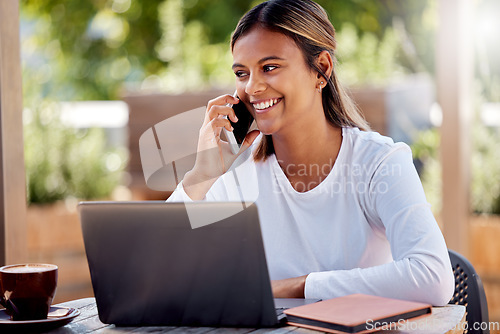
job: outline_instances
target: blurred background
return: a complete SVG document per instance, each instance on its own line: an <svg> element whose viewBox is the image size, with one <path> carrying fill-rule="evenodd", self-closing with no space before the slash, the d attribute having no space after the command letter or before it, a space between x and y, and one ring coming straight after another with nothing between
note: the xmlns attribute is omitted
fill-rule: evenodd
<svg viewBox="0 0 500 334"><path fill-rule="evenodd" d="M141 169L138 145L139 135L158 122L178 113L202 106L210 99L222 93L232 93L234 84L229 47L230 35L240 17L249 9L261 1L237 0L168 0L158 1L136 0L21 0L21 47L23 76L24 126L28 213L28 244L30 260L55 263L60 266L60 281L56 302L93 295L75 206L81 199L139 200L165 199L170 192L148 190ZM436 101L436 44L438 29L438 0L317 0L327 11L337 31L339 75L375 130L412 146L415 162L434 213L439 222L442 202L440 148L441 109ZM485 282L491 321L500 321L500 251L497 240L500 235L500 46L498 39L500 32L500 2L496 0L475 0L473 32L474 76L472 81L473 119L467 140L470 144L470 203L469 258Z"/></svg>

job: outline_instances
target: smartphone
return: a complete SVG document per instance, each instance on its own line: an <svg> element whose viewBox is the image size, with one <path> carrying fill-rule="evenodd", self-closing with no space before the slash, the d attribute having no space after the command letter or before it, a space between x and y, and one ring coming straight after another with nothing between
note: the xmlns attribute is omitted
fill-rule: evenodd
<svg viewBox="0 0 500 334"><path fill-rule="evenodd" d="M234 130L232 132L227 130L223 128L226 138L230 145L233 154L237 154L240 149L245 137L246 137L247 133L256 128L253 116L251 114L246 107L244 103L240 99L240 102L236 104L229 104L228 106L232 107L239 121L235 123L231 121L230 122ZM236 91L233 96L238 98Z"/></svg>

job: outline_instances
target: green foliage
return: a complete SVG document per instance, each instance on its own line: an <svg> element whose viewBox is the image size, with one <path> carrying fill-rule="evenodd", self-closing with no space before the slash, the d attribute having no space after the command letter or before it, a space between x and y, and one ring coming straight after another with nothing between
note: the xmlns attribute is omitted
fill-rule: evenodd
<svg viewBox="0 0 500 334"><path fill-rule="evenodd" d="M232 85L234 78L230 68L231 58L228 43L230 36L240 17L260 0L165 0L161 1L127 0L60 1L56 0L22 0L23 38L22 43L23 55L30 77L38 83L45 96L55 100L106 100L119 99L124 91L147 89L170 91L195 90L207 87ZM357 83L378 82L391 76L393 70L400 72L414 72L432 68L433 61L432 34L435 24L433 20L435 11L433 1L367 0L346 1L342 0L317 0L327 11L340 34L344 28L350 31L345 35L358 37L354 43L344 38L339 45L345 76L348 80ZM409 53L400 47L407 45L414 45L415 54ZM401 24L394 28L394 17L398 17ZM344 44L349 44L350 52L344 52ZM422 60L426 66L417 66ZM412 39L408 38L406 32L411 33Z"/></svg>
<svg viewBox="0 0 500 334"><path fill-rule="evenodd" d="M122 150L106 148L103 129L71 129L63 126L59 120L58 104L45 101L33 110L27 109L24 113L25 159L27 178L27 185L28 203L50 203L70 196L82 199L93 199L107 197L120 182L126 156Z"/></svg>
<svg viewBox="0 0 500 334"><path fill-rule="evenodd" d="M160 59L168 64L153 77L158 83L153 82L153 88L161 87L161 89L172 92L179 92L203 88L207 86L226 86L233 81L234 76L231 70L231 59L227 40L220 42L209 42L211 33L201 20L185 21L186 11L182 0L166 0L159 7L159 21L164 33L156 45L155 51Z"/></svg>
<svg viewBox="0 0 500 334"><path fill-rule="evenodd" d="M409 73L408 69L404 68L397 60L398 55L400 52L399 42L392 28L388 28L380 41L374 33L366 33L361 36L357 34L355 26L349 23L345 23L337 36L337 40L340 46L338 56L340 64L339 76L344 84L352 85L367 84L383 84L389 77L393 78Z"/></svg>
<svg viewBox="0 0 500 334"><path fill-rule="evenodd" d="M477 126L473 128L473 141L474 149L472 153L471 168L473 172L471 186L471 198L473 210L479 213L483 212L488 213L500 214L500 151L497 146L500 142L500 133L498 129Z"/></svg>
<svg viewBox="0 0 500 334"><path fill-rule="evenodd" d="M432 211L435 213L440 213L442 206L442 190L441 167L439 155L439 151L440 137L438 129L434 128L419 133L415 141L411 146L414 159L420 163L422 167L419 172L421 181L428 201L431 205Z"/></svg>
<svg viewBox="0 0 500 334"><path fill-rule="evenodd" d="M471 174L470 195L472 212L481 213L500 214L500 170L498 163L500 160L500 152L497 145L500 141L500 132L496 129L474 124L472 131ZM425 192L428 200L431 204L434 212L437 213L441 210L442 203L441 202L441 166L439 160L439 133L437 129L431 129L420 133L418 138L412 146L414 158L420 161L423 165L420 175Z"/></svg>
<svg viewBox="0 0 500 334"><path fill-rule="evenodd" d="M436 2L427 0L409 0L405 1L393 0L375 0L343 1L317 0L326 10L338 34L338 47L341 63L341 72L354 72L345 76L348 84L367 84L384 82L396 75L407 73L425 72L434 73L434 36L437 23ZM354 51L355 57L350 57Z"/></svg>
<svg viewBox="0 0 500 334"><path fill-rule="evenodd" d="M498 36L500 29L498 18L498 14L500 11L500 2L496 0L479 0L476 5L477 7L475 11L476 17L476 22L474 34L475 38L476 56L476 74L482 83L481 92L485 97L487 101L500 103L500 45L498 42Z"/></svg>
<svg viewBox="0 0 500 334"><path fill-rule="evenodd" d="M115 99L119 97L123 82L139 82L149 75L157 72L166 65L154 53L156 43L160 39L161 33L157 18L159 1L142 1L120 0L110 1L100 0L92 1L22 0L21 5L21 15L27 31L22 43L22 49L31 71L36 75L45 70L44 80L40 81L41 86L53 100L102 100ZM34 62L43 64L44 69L37 66L32 66Z"/></svg>

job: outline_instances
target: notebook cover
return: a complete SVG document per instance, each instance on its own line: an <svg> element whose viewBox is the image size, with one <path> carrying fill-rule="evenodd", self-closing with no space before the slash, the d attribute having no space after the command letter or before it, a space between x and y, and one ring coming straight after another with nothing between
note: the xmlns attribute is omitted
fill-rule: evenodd
<svg viewBox="0 0 500 334"><path fill-rule="evenodd" d="M431 305L422 303L361 294L353 294L293 308L283 311L287 316L287 322L291 325L303 327L336 333L365 333L377 330L377 327L382 327L387 330L391 323L396 323L401 320L414 318L431 314Z"/></svg>
<svg viewBox="0 0 500 334"><path fill-rule="evenodd" d="M347 332L343 331L340 331L326 328L317 326L312 326L299 323L287 322L288 325L314 330L322 332L338 334L344 334ZM359 334L363 334L372 333L380 330L375 328L374 329L357 332L353 332L351 333ZM389 329L396 329L395 328L395 326L394 326ZM388 329L390 328L388 327L384 327L384 329Z"/></svg>

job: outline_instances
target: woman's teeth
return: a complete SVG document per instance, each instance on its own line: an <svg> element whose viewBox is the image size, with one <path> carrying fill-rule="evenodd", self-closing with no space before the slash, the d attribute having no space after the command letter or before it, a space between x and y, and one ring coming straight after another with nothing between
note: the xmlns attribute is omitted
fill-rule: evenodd
<svg viewBox="0 0 500 334"><path fill-rule="evenodd" d="M254 104L255 109L260 110L266 109L269 108L279 102L279 99L272 99L270 100L269 100Z"/></svg>

